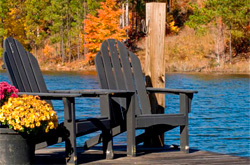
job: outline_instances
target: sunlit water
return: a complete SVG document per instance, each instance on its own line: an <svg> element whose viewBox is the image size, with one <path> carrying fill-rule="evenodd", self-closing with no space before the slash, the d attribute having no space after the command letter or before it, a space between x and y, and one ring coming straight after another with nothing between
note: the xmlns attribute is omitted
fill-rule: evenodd
<svg viewBox="0 0 250 165"><path fill-rule="evenodd" d="M193 97L192 110L189 116L190 147L196 149L240 156L250 157L250 76L237 74L236 75L226 74L166 74L166 88L181 88L198 90L200 92ZM48 89L52 90L61 89L98 89L99 87L97 77L95 74L78 73L68 72L54 72L56 73L46 72L44 76ZM77 118L93 116L97 116L100 114L99 109L99 100L95 98L76 99L76 114ZM178 112L177 108L179 104L179 100L177 96L171 95L166 95L166 113ZM175 144L179 144L179 129L177 128L171 131L170 131L165 134L165 143L168 145ZM59 118L59 122L63 121L63 106L61 101L53 101L54 107L57 111ZM126 134L122 134L114 138L114 144L126 144ZM77 139L78 146L83 146L86 139L95 135L93 134L89 134ZM9 81L6 73L1 72L0 81ZM63 144L58 144L55 146L63 146Z"/></svg>

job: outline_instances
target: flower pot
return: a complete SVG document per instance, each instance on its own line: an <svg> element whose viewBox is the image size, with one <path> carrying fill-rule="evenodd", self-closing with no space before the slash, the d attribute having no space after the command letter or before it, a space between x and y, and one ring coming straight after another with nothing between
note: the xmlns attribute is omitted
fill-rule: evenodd
<svg viewBox="0 0 250 165"><path fill-rule="evenodd" d="M35 146L31 141L25 138L21 135L13 130L8 128L0 128L0 164L31 164L32 160L34 156Z"/></svg>

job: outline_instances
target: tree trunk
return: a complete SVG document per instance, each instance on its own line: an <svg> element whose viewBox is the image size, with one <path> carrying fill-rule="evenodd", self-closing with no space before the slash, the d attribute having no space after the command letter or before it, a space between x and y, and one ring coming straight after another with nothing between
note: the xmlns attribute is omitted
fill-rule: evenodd
<svg viewBox="0 0 250 165"><path fill-rule="evenodd" d="M79 35L81 34L78 34L77 37L76 41L77 40L76 44L77 42L77 58L79 61L80 55L80 47L79 47L81 43L80 44L80 39ZM78 20L77 29L77 33L81 33L80 32L81 22L80 24ZM77 9L77 18L79 18L79 12Z"/></svg>
<svg viewBox="0 0 250 165"><path fill-rule="evenodd" d="M126 25L128 28L129 24L129 5L128 0L127 0L126 5ZM127 36L128 39L128 30L126 30Z"/></svg>
<svg viewBox="0 0 250 165"><path fill-rule="evenodd" d="M57 53L58 50L57 43L55 43L55 57L59 56L58 55L58 51Z"/></svg>
<svg viewBox="0 0 250 165"><path fill-rule="evenodd" d="M62 64L63 66L65 62L65 58L64 45L64 41L63 40L64 36L63 32L63 28L61 26L61 38L60 47L60 51L62 60Z"/></svg>
<svg viewBox="0 0 250 165"><path fill-rule="evenodd" d="M230 34L229 45L229 51L230 61L230 65L232 61L232 56L231 43L231 28L230 26L230 31L229 36Z"/></svg>
<svg viewBox="0 0 250 165"><path fill-rule="evenodd" d="M219 19L218 17L216 21L217 29L217 36L216 34L217 40L217 60L218 64L224 66L225 61L226 63L225 50L224 35L224 30L223 32L224 28L222 18L223 17L219 17Z"/></svg>
<svg viewBox="0 0 250 165"><path fill-rule="evenodd" d="M83 43L85 46L85 38L86 34L85 36L85 29L84 31L85 27L85 24L83 24ZM86 3L88 2L84 2L84 21L86 18L86 9L87 11L86 7ZM84 45L83 50L84 48L84 61L86 58L86 53L87 55L86 48Z"/></svg>
<svg viewBox="0 0 250 165"><path fill-rule="evenodd" d="M70 64L71 60L71 45L70 41L71 37L70 32L70 24L69 20L70 22L69 16L70 18L70 15L69 2L70 4L69 0L67 2L67 39L68 51L68 55L69 59L68 60Z"/></svg>
<svg viewBox="0 0 250 165"><path fill-rule="evenodd" d="M216 54L217 60L217 64L220 65L220 60L219 47L219 40L218 33L218 29L216 26L216 36L215 34L216 42Z"/></svg>
<svg viewBox="0 0 250 165"><path fill-rule="evenodd" d="M68 51L69 60L69 64L71 61L71 57L72 59L71 55L72 57L71 52L71 47L70 36L68 39L68 45L69 53Z"/></svg>

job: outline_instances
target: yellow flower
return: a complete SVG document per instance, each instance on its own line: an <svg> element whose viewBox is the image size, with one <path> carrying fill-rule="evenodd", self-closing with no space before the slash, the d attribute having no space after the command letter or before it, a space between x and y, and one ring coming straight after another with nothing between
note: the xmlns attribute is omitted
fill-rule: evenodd
<svg viewBox="0 0 250 165"><path fill-rule="evenodd" d="M34 128L35 126L35 124L32 124L31 123L30 128Z"/></svg>
<svg viewBox="0 0 250 165"><path fill-rule="evenodd" d="M42 124L39 122L37 122L36 125L38 127Z"/></svg>
<svg viewBox="0 0 250 165"><path fill-rule="evenodd" d="M47 132L51 129L53 129L57 128L58 124L58 119L56 113L52 108L50 104L47 104L45 100L40 100L40 98L36 96L29 96L25 95L15 98L10 98L0 109L0 122L5 122L6 120L8 124L13 126L14 130L21 131L28 129L30 133L31 132L35 129L43 129L42 125L41 121L42 123L48 126L43 131Z"/></svg>
<svg viewBox="0 0 250 165"><path fill-rule="evenodd" d="M47 127L46 126L45 133L48 133L49 129L49 127Z"/></svg>

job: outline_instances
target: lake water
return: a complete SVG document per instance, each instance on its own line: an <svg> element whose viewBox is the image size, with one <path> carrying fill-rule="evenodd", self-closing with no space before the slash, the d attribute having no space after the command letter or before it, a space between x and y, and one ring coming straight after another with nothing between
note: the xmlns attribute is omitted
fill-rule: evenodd
<svg viewBox="0 0 250 165"><path fill-rule="evenodd" d="M192 110L189 116L190 144L190 148L240 156L250 157L250 76L241 74L174 74L166 74L166 88L178 88L199 90L199 93L195 95L192 104ZM45 72L44 77L49 90L64 89L98 89L99 87L97 77L95 73L58 72ZM77 117L99 116L99 100L87 98L85 99L77 99L76 102ZM177 96L171 95L166 95L166 113L178 112L177 108L179 101ZM179 129L177 128L165 134L165 144L169 145L174 144L179 144ZM54 101L54 107L57 111L60 121L63 120L63 108L61 101ZM122 134L114 138L114 144L126 144L126 134ZM77 139L77 144L83 147L85 139L95 135L94 134L90 134ZM6 73L1 72L0 81L9 81ZM59 144L56 146L63 146L63 144Z"/></svg>

